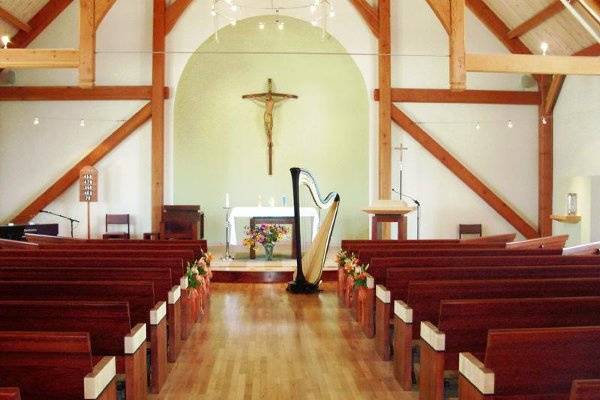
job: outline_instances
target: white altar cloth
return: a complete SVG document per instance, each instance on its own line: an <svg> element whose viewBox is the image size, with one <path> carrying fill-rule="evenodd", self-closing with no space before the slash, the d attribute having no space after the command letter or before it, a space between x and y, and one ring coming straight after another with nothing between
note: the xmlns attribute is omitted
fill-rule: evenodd
<svg viewBox="0 0 600 400"><path fill-rule="evenodd" d="M233 207L231 210L228 221L230 226L230 235L229 240L231 245L238 245L235 224L235 218L270 217L290 217L294 215L293 207ZM319 227L319 215L316 209L312 207L300 207L300 217L308 217L312 218L312 239L314 240Z"/></svg>

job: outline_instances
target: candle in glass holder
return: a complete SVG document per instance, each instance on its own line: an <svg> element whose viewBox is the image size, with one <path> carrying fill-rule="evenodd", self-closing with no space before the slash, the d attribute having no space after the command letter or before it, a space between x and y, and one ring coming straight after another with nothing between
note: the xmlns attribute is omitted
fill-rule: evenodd
<svg viewBox="0 0 600 400"><path fill-rule="evenodd" d="M568 193L567 196L567 214L570 215L577 215L577 194L575 193Z"/></svg>

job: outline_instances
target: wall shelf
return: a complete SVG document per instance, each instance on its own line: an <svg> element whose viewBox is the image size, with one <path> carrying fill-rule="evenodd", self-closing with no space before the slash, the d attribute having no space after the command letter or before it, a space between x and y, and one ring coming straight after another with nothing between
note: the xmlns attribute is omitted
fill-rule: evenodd
<svg viewBox="0 0 600 400"><path fill-rule="evenodd" d="M550 219L563 223L576 224L580 222L581 220L581 216L577 215L551 215Z"/></svg>

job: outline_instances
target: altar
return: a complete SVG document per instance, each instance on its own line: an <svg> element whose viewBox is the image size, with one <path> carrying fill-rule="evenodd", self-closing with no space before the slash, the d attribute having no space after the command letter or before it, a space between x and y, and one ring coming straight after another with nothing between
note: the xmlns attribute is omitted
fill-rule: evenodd
<svg viewBox="0 0 600 400"><path fill-rule="evenodd" d="M238 244L236 228L235 222L236 218L270 217L294 217L294 211L293 207L258 207L233 207L229 215L228 222L230 227L229 236L229 242L232 246ZM312 207L300 207L300 216L303 217L312 218L311 240L313 241L318 230L320 221L319 215L316 209Z"/></svg>

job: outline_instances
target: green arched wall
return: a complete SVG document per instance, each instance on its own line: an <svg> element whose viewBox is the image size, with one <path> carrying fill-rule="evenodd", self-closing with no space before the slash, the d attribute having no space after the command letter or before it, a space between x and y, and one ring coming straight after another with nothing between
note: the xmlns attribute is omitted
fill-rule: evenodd
<svg viewBox="0 0 600 400"><path fill-rule="evenodd" d="M272 196L280 206L282 195L287 196L289 205L292 197L289 167L302 166L315 174L322 191L337 190L341 197L341 207L333 239L367 237L367 219L360 217L360 209L368 204L368 138L369 124L368 95L362 75L353 60L335 38L321 39L320 30L301 20L284 17L285 30L278 30L272 15L245 19L220 30L218 43L211 38L202 44L189 60L178 83L174 114L174 199L176 204L200 204L206 213L206 237L211 242L224 242L224 193L230 193L232 206L256 206L259 194L266 206ZM274 176L267 175L266 139L263 122L263 109L250 101L240 99L243 94L265 91L267 78L273 78L275 91L298 94L299 99L287 101L276 108L274 128ZM260 20L266 24L264 31L257 28Z"/></svg>

